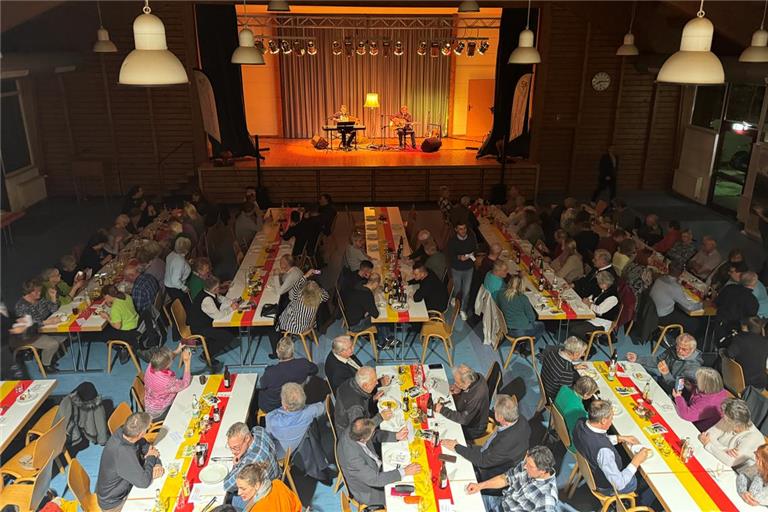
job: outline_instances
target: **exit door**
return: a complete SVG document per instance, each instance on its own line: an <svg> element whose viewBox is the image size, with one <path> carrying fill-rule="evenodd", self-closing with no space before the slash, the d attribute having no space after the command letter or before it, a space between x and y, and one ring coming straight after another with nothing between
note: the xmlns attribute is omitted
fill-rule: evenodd
<svg viewBox="0 0 768 512"><path fill-rule="evenodd" d="M490 109L494 106L495 84L495 79L470 79L468 83L467 123L466 132L466 136L484 137L492 127L493 123L493 115Z"/></svg>

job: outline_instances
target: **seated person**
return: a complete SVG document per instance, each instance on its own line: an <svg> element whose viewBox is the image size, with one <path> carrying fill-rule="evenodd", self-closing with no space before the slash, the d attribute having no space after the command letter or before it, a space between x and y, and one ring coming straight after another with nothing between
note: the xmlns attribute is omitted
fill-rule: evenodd
<svg viewBox="0 0 768 512"><path fill-rule="evenodd" d="M741 263L745 263L742 251L736 248L731 250L729 253L728 258L724 263L720 264L712 275L710 282L711 286L716 290L719 290L727 284L730 278L730 270L732 265Z"/></svg>
<svg viewBox="0 0 768 512"><path fill-rule="evenodd" d="M281 472L278 464L275 445L272 439L263 427L256 426L249 430L248 426L243 422L236 422L230 426L226 433L227 445L233 457L233 466L222 483L223 489L229 493L237 494L238 490L236 482L237 476L244 467L254 463L265 463L267 467L266 471L268 479L280 478Z"/></svg>
<svg viewBox="0 0 768 512"><path fill-rule="evenodd" d="M303 274L301 270L296 266L294 256L285 253L280 259L278 265L279 272L278 277L279 286L276 288L282 302L284 298L287 305L288 299L288 293L301 278Z"/></svg>
<svg viewBox="0 0 768 512"><path fill-rule="evenodd" d="M145 411L151 415L153 421L164 419L178 392L188 387L191 382L191 351L180 343L174 352L164 346L155 349L151 357L150 363L144 374L144 384L145 388L144 403ZM181 379L177 378L175 372L170 368L174 357L180 355L184 366L183 374Z"/></svg>
<svg viewBox="0 0 768 512"><path fill-rule="evenodd" d="M721 404L731 395L724 387L722 378L715 368L701 367L695 372L696 382L688 399L675 389L672 390L676 411L682 419L693 422L699 431L706 431L717 423L722 417Z"/></svg>
<svg viewBox="0 0 768 512"><path fill-rule="evenodd" d="M79 265L82 270L91 269L95 274L107 263L114 257L106 251L105 247L108 241L106 233L100 230L91 237L87 243L81 254Z"/></svg>
<svg viewBox="0 0 768 512"><path fill-rule="evenodd" d="M494 263L492 271L488 272L485 276L483 283L483 285L496 303L498 304L498 295L505 287L505 279L509 272L507 263L503 260L499 259Z"/></svg>
<svg viewBox="0 0 768 512"><path fill-rule="evenodd" d="M455 452L472 463L478 475L478 480L485 480L508 470L522 461L529 447L530 427L527 420L519 415L516 398L501 394L495 400L494 418L497 423L495 433L481 446L470 444L466 447L451 439L441 439L441 446Z"/></svg>
<svg viewBox="0 0 768 512"><path fill-rule="evenodd" d="M755 455L756 463L740 471L736 480L736 487L740 497L748 504L754 506L768 506L768 444L764 444L757 448Z"/></svg>
<svg viewBox="0 0 768 512"><path fill-rule="evenodd" d="M355 273L359 268L362 261L370 260L370 258L366 252L366 244L364 235L362 233L355 231L350 238L350 244L346 247L342 262L343 267Z"/></svg>
<svg viewBox="0 0 768 512"><path fill-rule="evenodd" d="M721 404L723 417L720 421L705 432L699 433L699 439L707 451L714 455L718 460L727 466L737 470L755 463L755 450L765 442L763 435L751 421L751 413L745 401L735 398L728 398Z"/></svg>
<svg viewBox="0 0 768 512"><path fill-rule="evenodd" d="M324 367L324 371L334 395L338 387L346 381L354 377L358 369L364 365L361 362L354 354L354 346L351 337L346 335L333 338L331 350L326 359Z"/></svg>
<svg viewBox="0 0 768 512"><path fill-rule="evenodd" d="M484 436L488 419L490 404L489 390L485 379L465 364L460 364L453 369L454 382L450 388L456 408L456 411L438 402L434 407L434 411L448 419L460 424L468 442Z"/></svg>
<svg viewBox="0 0 768 512"><path fill-rule="evenodd" d="M289 228L282 234L282 239L287 241L294 237L294 244L292 254L295 258L301 255L306 248L308 253L314 251L314 245L322 230L322 218L318 216L312 217L308 214L302 216L301 211L293 210L290 215Z"/></svg>
<svg viewBox="0 0 768 512"><path fill-rule="evenodd" d="M384 421L389 420L392 416L392 411L388 409L382 411L374 415L370 415L372 410L376 410L375 403L381 396L383 392L373 393L380 382L376 374L376 370L368 366L363 366L355 373L355 377L341 384L336 391L336 405L333 423L338 431L347 428L355 418L372 418L377 427ZM382 378L381 384L385 386L389 385L391 378L387 376Z"/></svg>
<svg viewBox="0 0 768 512"><path fill-rule="evenodd" d="M268 476L268 467L266 463L260 462L247 465L240 470L236 479L236 483L238 495L232 500L232 505L236 510L246 512L301 512L302 506L298 496L278 478L270 480Z"/></svg>
<svg viewBox="0 0 768 512"><path fill-rule="evenodd" d="M414 266L425 264L426 258L425 245L428 243L433 243L435 242L434 238L429 230L423 229L418 231L416 238L416 247L407 258L412 261Z"/></svg>
<svg viewBox="0 0 768 512"><path fill-rule="evenodd" d="M668 275L659 276L650 288L650 297L654 303L658 318L658 325L681 324L687 332L693 332L696 324L686 311L695 311L701 309L703 304L690 298L683 287L680 281L684 268L681 263L672 261L669 266Z"/></svg>
<svg viewBox="0 0 768 512"><path fill-rule="evenodd" d="M222 364L214 356L225 350L235 338L232 332L225 328L213 327L213 321L225 318L230 315L239 306L239 300L232 300L220 295L220 283L218 278L212 275L206 279L204 289L200 292L192 303L188 316L188 323L193 334L204 336L213 367L218 367ZM202 350L199 358L205 362L205 355Z"/></svg>
<svg viewBox="0 0 768 512"><path fill-rule="evenodd" d="M613 323L618 317L621 307L619 300L619 296L615 280L615 275L607 271L599 271L596 276L596 281L600 290L598 294L591 295L582 300L591 310L595 314L595 318L591 320L571 322L569 332L578 337L586 339L590 332L598 330L610 332Z"/></svg>
<svg viewBox="0 0 768 512"><path fill-rule="evenodd" d="M364 260L359 263L358 269L355 271L346 271L342 269L342 271L339 276L338 287L339 291L342 292L342 297L344 291L362 287L367 281L370 276L373 272L373 263L368 260Z"/></svg>
<svg viewBox="0 0 768 512"><path fill-rule="evenodd" d="M702 240L701 248L688 262L688 267L693 274L703 280L707 280L708 276L719 266L723 259L717 249L717 243L711 236L705 236Z"/></svg>
<svg viewBox="0 0 768 512"><path fill-rule="evenodd" d="M122 292L114 285L107 285L102 288L101 293L105 305L109 307L109 311L103 311L98 314L109 323L103 332L104 340L118 340L127 342L138 356L140 351L143 358L149 360L148 356L139 345L138 336L139 316L134 306L131 296ZM125 364L129 358L127 351L121 347L120 352L120 363Z"/></svg>
<svg viewBox="0 0 768 512"><path fill-rule="evenodd" d="M407 282L412 285L418 285L418 288L414 294L413 299L416 302L424 300L427 309L442 312L446 310L448 305L449 297L447 288L444 282L432 271L423 266L414 267L413 274L413 279Z"/></svg>
<svg viewBox="0 0 768 512"><path fill-rule="evenodd" d="M344 312L351 331L356 332L366 330L372 326L372 319L378 318L379 311L374 294L379 287L381 279L379 274L371 272L366 283L356 283L349 287L344 288L340 290L342 301L344 305Z"/></svg>
<svg viewBox="0 0 768 512"><path fill-rule="evenodd" d="M703 365L703 356L697 348L696 338L687 333L683 333L676 338L674 348L667 349L659 355L639 356L631 351L626 354L626 359L630 362L636 362L642 365L649 373L658 375L657 380L665 390L670 391L681 377L685 380L688 388L696 381L696 371Z"/></svg>
<svg viewBox="0 0 768 512"><path fill-rule="evenodd" d="M679 222L675 220L671 220L668 224L668 228L667 232L661 240L652 245L652 248L656 251L663 254L667 253L681 238L681 227Z"/></svg>
<svg viewBox="0 0 768 512"><path fill-rule="evenodd" d="M528 298L525 294L525 285L524 278L519 274L515 274L509 279L504 290L499 293L498 298L498 305L504 317L508 331L508 335L514 337L529 336L538 337L544 334L544 323L537 320L537 316Z"/></svg>
<svg viewBox="0 0 768 512"><path fill-rule="evenodd" d="M248 201L241 206L241 210L235 221L234 230L236 240L242 251L247 251L256 235L262 229L263 221L261 211L257 209L255 203Z"/></svg>
<svg viewBox="0 0 768 512"><path fill-rule="evenodd" d="M757 316L764 319L768 319L768 293L764 284L760 282L756 273L752 271L749 271L742 274L742 282L744 286L751 290L758 303L758 307Z"/></svg>
<svg viewBox="0 0 768 512"><path fill-rule="evenodd" d="M612 265L612 255L607 251L599 249L594 252L592 259L593 268L589 273L580 279L574 282L574 289L581 297L598 296L602 291L597 282L596 276L598 272L607 271L614 275L614 282L618 276Z"/></svg>
<svg viewBox="0 0 768 512"><path fill-rule="evenodd" d="M55 290L57 299L56 304L60 306L71 303L73 299L83 287L86 283L84 274L76 275L74 282L72 286L68 285L62 278L60 271L56 268L48 268L42 272L41 276L42 284L42 294L47 297L50 295L49 290Z"/></svg>
<svg viewBox="0 0 768 512"><path fill-rule="evenodd" d="M58 267L62 281L68 285L73 286L79 270L78 269L77 261L72 254L65 254L60 259L60 263Z"/></svg>
<svg viewBox="0 0 768 512"><path fill-rule="evenodd" d="M545 396L550 401L554 400L562 386L571 387L579 377L577 369L584 365L575 365L576 362L581 361L586 351L587 346L585 342L574 336L569 336L562 346L554 346L546 348L542 354L540 374L544 387Z"/></svg>
<svg viewBox="0 0 768 512"><path fill-rule="evenodd" d="M194 259L191 266L192 270L186 282L190 299L194 300L200 292L202 292L205 287L205 282L211 275L211 270L212 268L210 260L206 257L199 257Z"/></svg>
<svg viewBox="0 0 768 512"><path fill-rule="evenodd" d="M522 221L517 227L517 233L521 240L526 240L534 247L539 241L543 241L545 237L541 222L535 210L525 209Z"/></svg>
<svg viewBox="0 0 768 512"><path fill-rule="evenodd" d="M589 213L582 211L577 214L575 231L572 237L576 242L578 250L584 260L589 260L592 255L596 252L600 237L591 228L591 223ZM609 255L608 261L610 261L610 252Z"/></svg>
<svg viewBox="0 0 768 512"><path fill-rule="evenodd" d="M483 500L486 508L490 511L498 511L559 512L560 508L555 473L555 459L551 451L546 446L535 446L528 451L524 460L506 472L484 481L477 483L470 483L467 487L467 494L473 494L490 489L504 489L501 496L487 494L483 494Z"/></svg>
<svg viewBox="0 0 768 512"><path fill-rule="evenodd" d="M148 267L142 264L137 260L133 260L126 265L122 275L126 281L132 281L132 286L130 292L136 310L140 316L148 311L152 314L150 309L154 304L161 289L161 285L155 277L148 271Z"/></svg>
<svg viewBox="0 0 768 512"><path fill-rule="evenodd" d="M564 240L561 253L556 258L551 261L551 265L557 276L570 284L584 276L584 264L581 254L578 252L576 242L569 238Z"/></svg>
<svg viewBox="0 0 768 512"><path fill-rule="evenodd" d="M768 375L766 371L766 362L768 358L768 339L763 335L764 321L755 316L742 319L741 326L741 331L733 338L725 350L726 354L742 366L746 385L755 387L762 390L768 386Z"/></svg>
<svg viewBox="0 0 768 512"><path fill-rule="evenodd" d="M383 471L381 457L377 454L373 441L382 442L392 442L404 440L409 435L406 426L398 433L378 429L375 421L367 418L357 418L350 422L349 427L340 431L338 446L338 460L350 494L354 499L369 506L374 505L384 505L386 501L384 487L389 484L397 482L408 476L418 474L421 470L421 466L417 463L412 463L404 467L388 471Z"/></svg>
<svg viewBox="0 0 768 512"><path fill-rule="evenodd" d="M433 241L429 241L424 244L424 250L426 257L424 265L425 267L435 273L438 278L444 281L444 276L446 276L448 268L448 264L447 259L444 253L438 250L437 244Z"/></svg>
<svg viewBox="0 0 768 512"><path fill-rule="evenodd" d="M144 439L151 422L150 414L144 412L137 412L130 415L122 426L117 429L108 440L101 454L95 491L99 507L104 511L121 510L134 486L143 489L149 488L154 479L162 477L164 471L158 450Z"/></svg>
<svg viewBox="0 0 768 512"><path fill-rule="evenodd" d="M299 445L312 422L325 414L325 406L323 402L307 405L304 389L301 385L294 382L288 382L282 385L280 396L281 407L273 410L266 415L266 430L277 442L277 455L282 457L287 450L295 451Z"/></svg>
<svg viewBox="0 0 768 512"><path fill-rule="evenodd" d="M688 262L697 252L696 247L693 241L693 234L690 229L686 229L681 232L680 240L673 245L666 254L667 258L672 262L675 262L683 266L687 264Z"/></svg>
<svg viewBox="0 0 768 512"><path fill-rule="evenodd" d="M613 254L618 250L622 242L629 239L626 231L618 227L609 237L602 237L599 242L597 248L604 249ZM616 266L616 262L613 262L614 266Z"/></svg>
<svg viewBox="0 0 768 512"><path fill-rule="evenodd" d="M277 344L276 351L278 358L278 363L265 368L263 376L259 379L259 389L258 400L260 409L268 413L281 406L281 391L285 383L291 382L303 385L308 381L310 377L318 373L318 366L304 358L294 358L294 340L289 337L283 337Z"/></svg>
<svg viewBox="0 0 768 512"><path fill-rule="evenodd" d="M632 256L636 253L636 243L633 239L627 238L620 243L617 250L613 255L612 260L612 264L618 275L621 275L627 264L632 260Z"/></svg>
<svg viewBox="0 0 768 512"><path fill-rule="evenodd" d="M54 373L58 371L55 360L64 338L59 336L39 335L38 331L40 327L59 323L59 318L53 315L58 309L55 289L50 289L47 296L42 297L42 284L38 278L23 282L22 289L23 296L15 303L15 312L18 319L27 316L33 324L20 336L14 336L11 340L13 348L20 345L32 345L39 351L41 359L47 373Z"/></svg>
<svg viewBox="0 0 768 512"><path fill-rule="evenodd" d="M715 297L714 303L717 307L717 313L714 319L715 329L714 340L719 341L735 332L739 331L741 319L756 316L759 310L759 303L752 291L747 285L751 283L751 279L740 276L739 282L725 286Z"/></svg>
<svg viewBox="0 0 768 512"><path fill-rule="evenodd" d="M584 404L589 402L598 391L598 386L594 379L588 376L583 376L578 378L572 387L566 386L561 387L554 401L554 405L563 417L571 440L571 445L567 447L569 451L574 452L576 451L573 445L573 430L578 420L589 417Z"/></svg>
<svg viewBox="0 0 768 512"><path fill-rule="evenodd" d="M644 241L647 245L652 246L663 239L663 233L659 222L658 215L654 214L650 214L645 217L645 222L641 227L637 229L637 234L640 239Z"/></svg>

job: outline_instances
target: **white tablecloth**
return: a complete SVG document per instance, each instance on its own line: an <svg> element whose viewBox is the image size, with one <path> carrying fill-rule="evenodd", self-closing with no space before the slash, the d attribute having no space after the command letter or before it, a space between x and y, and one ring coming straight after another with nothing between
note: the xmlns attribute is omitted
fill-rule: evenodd
<svg viewBox="0 0 768 512"><path fill-rule="evenodd" d="M26 390L32 395L29 400L21 401L17 398L0 418L0 451L4 450L15 437L51 393L58 383L54 380L34 380ZM21 381L0 381L0 388L4 389L8 386L12 390Z"/></svg>

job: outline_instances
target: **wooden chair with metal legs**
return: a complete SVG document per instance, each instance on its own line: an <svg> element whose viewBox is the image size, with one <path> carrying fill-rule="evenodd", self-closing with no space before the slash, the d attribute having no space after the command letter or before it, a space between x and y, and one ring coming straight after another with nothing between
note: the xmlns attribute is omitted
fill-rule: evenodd
<svg viewBox="0 0 768 512"><path fill-rule="evenodd" d="M586 483L590 491L601 503L601 512L607 512L618 500L626 500L630 502L632 508L636 506L636 497L635 493L605 495L597 489L595 480L590 466L587 460L577 451L574 454L576 458L579 473Z"/></svg>
<svg viewBox="0 0 768 512"><path fill-rule="evenodd" d="M572 443L568 429L564 419L559 410L553 404L549 409L551 416L551 421L558 436L564 447L568 450ZM574 493L581 479L578 468L578 464L576 464L573 469L569 477L565 490L566 495L570 499Z"/></svg>
<svg viewBox="0 0 768 512"><path fill-rule="evenodd" d="M501 367L498 362L494 361L489 367L485 377L491 401L492 403L495 398L496 392L501 382ZM496 430L498 426L492 413L488 418L485 433L481 436L473 440L472 443L477 446L482 446L487 440ZM516 396L511 398L517 401Z"/></svg>
<svg viewBox="0 0 768 512"><path fill-rule="evenodd" d="M52 428L30 443L23 448L0 467L0 475L10 476L18 483L22 481L32 481L43 470L45 465L50 459L58 462L58 457L64 454L67 464L72 460L65 447L66 437L66 419L62 417L54 424ZM21 461L31 457L31 463L23 463Z"/></svg>
<svg viewBox="0 0 768 512"><path fill-rule="evenodd" d="M28 351L32 353L33 357L37 364L40 372L43 378L47 378L47 375L38 350L37 348L31 345L22 345L17 347L13 351L13 355L15 360L18 353L24 351Z"/></svg>
<svg viewBox="0 0 768 512"><path fill-rule="evenodd" d="M128 418L133 412L130 406L127 402L120 402L107 420L107 425L110 432L112 434L119 428L123 426ZM162 426L162 422L151 423L145 438L149 441L152 442Z"/></svg>
<svg viewBox="0 0 768 512"><path fill-rule="evenodd" d="M182 303L179 299L175 299L171 305L171 314L177 329L182 339L192 339L198 341L202 347L207 364L209 368L212 367L211 358L208 349L206 341L204 336L192 334L191 330L187 322L187 314ZM179 358L179 365L182 364L181 358Z"/></svg>
<svg viewBox="0 0 768 512"><path fill-rule="evenodd" d="M598 329L590 332L587 344L587 348L583 357L585 360L589 358L593 344L600 336L606 336L608 342L609 354L613 353L613 333L615 333L617 328L617 324L623 310L623 305L621 305L616 317L612 322L610 327L608 330Z"/></svg>
<svg viewBox="0 0 768 512"><path fill-rule="evenodd" d="M334 456L335 462L339 470L339 478L341 482L341 485L337 482L335 492L339 492L338 491L342 484L349 492L349 487L346 482L346 479L343 472L338 455L338 443L334 443ZM359 502L351 496L351 494L348 495L343 491L340 498L343 507L345 502L347 503L347 507L352 506L358 511L366 509L367 505Z"/></svg>
<svg viewBox="0 0 768 512"><path fill-rule="evenodd" d="M36 438L48 431L54 426L59 407L58 405L54 405L39 418L32 427L27 430L25 440L25 444L29 444Z"/></svg>
<svg viewBox="0 0 768 512"><path fill-rule="evenodd" d="M101 510L97 500L97 496L95 492L91 492L90 487L90 478L79 461L74 457L69 465L67 480L67 484L70 489L76 498L83 512L100 512Z"/></svg>
<svg viewBox="0 0 768 512"><path fill-rule="evenodd" d="M655 512L652 508L644 506L632 506L628 507L624 503L618 492L616 490L616 502L615 500L616 508L616 512Z"/></svg>
<svg viewBox="0 0 768 512"><path fill-rule="evenodd" d="M293 337L299 337L302 343L307 359L311 362L313 362L311 347L311 343L307 343L307 339L311 337L311 341L314 341L314 345L319 345L319 341L313 326L301 333L297 333L289 331L283 331L283 337L289 337L293 340ZM314 326L315 320L314 317L310 325Z"/></svg>
<svg viewBox="0 0 768 512"><path fill-rule="evenodd" d="M111 373L113 361L112 351L115 346L121 347L127 351L138 373L142 373L142 368L131 346L128 342L120 340L109 340L107 343L107 374Z"/></svg>
<svg viewBox="0 0 768 512"><path fill-rule="evenodd" d="M298 496L298 491L291 473L291 450L292 449L288 448L285 453L284 457L278 461L278 465L282 468L281 480L285 483L286 481L291 490Z"/></svg>
<svg viewBox="0 0 768 512"><path fill-rule="evenodd" d="M376 339L376 335L378 332L376 326L371 326L359 331L352 331L346 318L345 307L340 293L337 286L335 290L340 312L341 312L342 326L345 330L345 334L352 339L353 347L353 352L359 337L363 336L367 337L371 344L374 360L378 362L378 351Z"/></svg>
<svg viewBox="0 0 768 512"><path fill-rule="evenodd" d="M50 487L53 474L53 462L55 457L53 453L49 453L40 470L34 478L26 479L24 483L17 481L10 485L0 486L0 509L4 510L13 506L19 512L33 512L38 510Z"/></svg>
<svg viewBox="0 0 768 512"><path fill-rule="evenodd" d="M326 397L325 404L326 415L328 419L333 437L334 445L334 452L336 448L338 441L337 434L334 422L334 405L330 395ZM338 493L338 492L341 487L343 480L340 467L338 467L338 472L336 482L334 486L334 493Z"/></svg>
<svg viewBox="0 0 768 512"><path fill-rule="evenodd" d="M737 362L724 354L721 356L722 366L722 375L725 388L738 397L741 397L746 388L746 384L742 366Z"/></svg>
<svg viewBox="0 0 768 512"><path fill-rule="evenodd" d="M265 420L267 413L262 409L260 407L257 411L256 416L256 421L257 425L264 426L266 425L261 421Z"/></svg>
<svg viewBox="0 0 768 512"><path fill-rule="evenodd" d="M130 392L130 396L134 404L135 411L145 411L145 388L143 380L143 375L139 374L134 377Z"/></svg>
<svg viewBox="0 0 768 512"><path fill-rule="evenodd" d="M452 335L459 312L461 308L461 301L457 297L455 305L455 309L450 324L442 321L435 321L425 322L422 327L420 335L422 343L422 350L421 363L423 364L426 358L427 351L429 344L432 339L436 339L442 342L447 356L447 361L450 366L453 366L452 350L453 348Z"/></svg>
<svg viewBox="0 0 768 512"><path fill-rule="evenodd" d="M681 324L669 324L667 325L659 325L660 333L654 345L653 349L651 353L652 355L656 353L660 345L665 338L668 332L675 330L679 331L678 335L683 334L685 330Z"/></svg>
<svg viewBox="0 0 768 512"><path fill-rule="evenodd" d="M503 369L506 369L509 365L518 343L522 345L528 342L530 350L530 356L533 368L536 368L535 349L535 338L531 336L523 336L515 338L505 334L497 343L495 349L499 351L501 356L501 353L499 349L505 339L511 343L510 350L503 364Z"/></svg>

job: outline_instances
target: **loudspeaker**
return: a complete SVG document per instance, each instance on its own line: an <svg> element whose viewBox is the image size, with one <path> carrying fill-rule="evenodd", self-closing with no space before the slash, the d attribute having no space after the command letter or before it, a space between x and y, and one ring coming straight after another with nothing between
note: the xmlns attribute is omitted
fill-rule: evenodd
<svg viewBox="0 0 768 512"><path fill-rule="evenodd" d="M328 141L323 137L319 135L314 135L312 139L311 140L311 144L312 144L314 148L322 150L327 149L328 145Z"/></svg>

